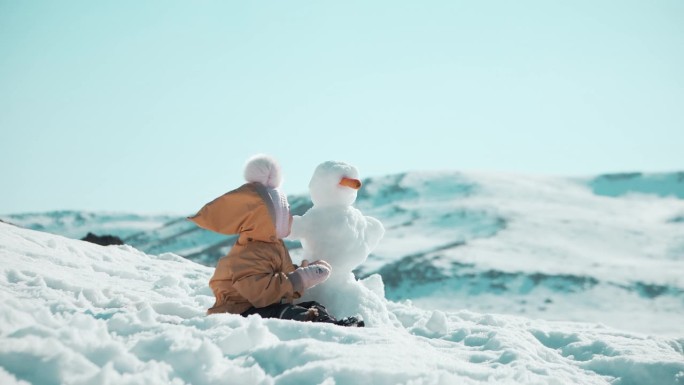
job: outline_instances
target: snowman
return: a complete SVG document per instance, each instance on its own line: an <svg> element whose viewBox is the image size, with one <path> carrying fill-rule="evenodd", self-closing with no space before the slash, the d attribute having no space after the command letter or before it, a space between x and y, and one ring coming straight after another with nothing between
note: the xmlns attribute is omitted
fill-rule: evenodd
<svg viewBox="0 0 684 385"><path fill-rule="evenodd" d="M335 316L346 314L357 314L364 318L367 325L392 322L388 313L380 276L376 274L363 282L357 281L352 271L366 260L371 251L377 246L385 231L381 222L375 218L363 215L361 211L351 206L356 200L358 190L361 186L358 169L348 164L335 161L328 161L319 165L314 172L309 185L313 207L302 216L294 216L290 238L300 240L303 248L303 261L326 260L332 267L332 272L327 281L307 291L301 300L314 300L320 302Z"/></svg>

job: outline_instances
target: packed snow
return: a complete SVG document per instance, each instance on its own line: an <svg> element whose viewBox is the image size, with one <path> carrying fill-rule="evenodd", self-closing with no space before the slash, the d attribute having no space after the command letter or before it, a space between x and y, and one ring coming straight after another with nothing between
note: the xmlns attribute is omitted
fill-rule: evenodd
<svg viewBox="0 0 684 385"><path fill-rule="evenodd" d="M205 310L214 300L206 284L213 270L171 253L151 256L126 245L105 247L0 223L0 384L352 384L661 384L684 384L684 338L661 337L620 331L596 324L535 320L517 316L475 313L467 310L441 312L421 309L407 301L386 301L388 314L400 321L394 326L355 328L224 314L205 316ZM382 282L375 282L376 292L381 292Z"/></svg>
<svg viewBox="0 0 684 385"><path fill-rule="evenodd" d="M312 300L324 304L330 313L338 319L351 315L360 315L368 325L377 326L385 324L396 324L395 320L389 318L384 298L384 289L379 289L380 276L372 275L361 281L356 280L353 270L362 264L375 248L385 232L383 225L375 218L363 215L361 211L351 206L356 200L358 189L361 185L358 170L353 166L343 162L329 161L319 165L314 172L309 187L313 206L302 216L294 216L290 238L300 240L302 245L302 260L313 261L319 259L324 260L332 266L332 272L326 281L308 290L302 297L303 301ZM351 301L347 298L363 298L363 301Z"/></svg>

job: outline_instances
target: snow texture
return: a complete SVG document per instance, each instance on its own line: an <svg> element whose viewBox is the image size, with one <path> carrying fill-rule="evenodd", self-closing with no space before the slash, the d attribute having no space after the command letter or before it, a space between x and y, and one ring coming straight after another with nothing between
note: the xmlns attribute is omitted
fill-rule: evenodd
<svg viewBox="0 0 684 385"><path fill-rule="evenodd" d="M399 324L357 328L221 314L206 316L204 311L214 300L206 284L213 270L173 254L149 255L128 246L100 246L0 223L0 384L242 384L375 384L569 384L672 385L684 383L684 338L659 337L619 331L601 325L537 320L514 316L476 313L464 310L449 312L423 310L408 302L386 302L388 315ZM382 293L382 283L375 277L366 283L375 295ZM347 298L355 303L365 298Z"/></svg>

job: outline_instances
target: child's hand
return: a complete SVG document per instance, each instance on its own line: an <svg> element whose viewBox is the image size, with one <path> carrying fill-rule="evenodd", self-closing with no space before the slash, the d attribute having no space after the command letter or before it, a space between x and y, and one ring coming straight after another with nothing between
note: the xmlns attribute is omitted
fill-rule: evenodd
<svg viewBox="0 0 684 385"><path fill-rule="evenodd" d="M300 267L306 267L310 265L314 265L319 264L325 266L332 271L332 267L327 261L321 260L317 260L313 262L310 263L307 259L305 259L301 261Z"/></svg>
<svg viewBox="0 0 684 385"><path fill-rule="evenodd" d="M295 292L303 293L304 291L325 281L329 277L331 270L328 266L320 263L312 263L305 267L300 267L288 275L288 277L291 282Z"/></svg>
<svg viewBox="0 0 684 385"><path fill-rule="evenodd" d="M332 271L332 267L327 261L323 260L317 260L315 261L310 263L309 264L307 260L307 265L321 265L326 267L331 271Z"/></svg>

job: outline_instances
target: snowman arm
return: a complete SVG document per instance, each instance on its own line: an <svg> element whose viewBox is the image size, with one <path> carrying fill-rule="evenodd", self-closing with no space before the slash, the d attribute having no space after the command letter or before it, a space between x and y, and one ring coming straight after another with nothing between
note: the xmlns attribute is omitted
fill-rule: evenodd
<svg viewBox="0 0 684 385"><path fill-rule="evenodd" d="M367 223L366 236L367 243L369 250L373 250L378 244L381 239L384 235L385 229L381 222L377 219L373 217L367 216L365 218Z"/></svg>
<svg viewBox="0 0 684 385"><path fill-rule="evenodd" d="M305 217L301 216L294 215L290 234L288 235L287 239L296 240L301 239L306 233L306 222L307 222Z"/></svg>

